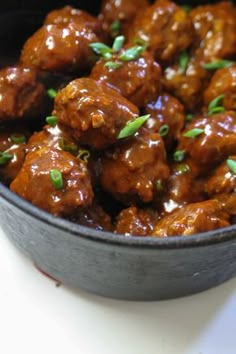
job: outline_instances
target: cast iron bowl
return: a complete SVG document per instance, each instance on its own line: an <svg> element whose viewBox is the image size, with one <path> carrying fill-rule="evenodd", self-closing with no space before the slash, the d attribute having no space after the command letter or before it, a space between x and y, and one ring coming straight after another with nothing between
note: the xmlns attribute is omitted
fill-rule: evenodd
<svg viewBox="0 0 236 354"><path fill-rule="evenodd" d="M157 300L178 297L199 292L222 283L236 274L236 225L231 227L187 237L154 238L130 237L101 232L77 225L53 216L35 207L22 199L0 184L0 197L1 202L0 215L1 225L4 231L17 247L25 253L43 271L69 287L80 288L108 297L133 300ZM2 61L17 54L23 42L40 24L45 13L51 9L62 6L70 2L62 1L48 1L38 3L34 1L9 1L0 4L0 44ZM96 13L98 2L85 0L80 2L70 1L72 5L79 5Z"/></svg>

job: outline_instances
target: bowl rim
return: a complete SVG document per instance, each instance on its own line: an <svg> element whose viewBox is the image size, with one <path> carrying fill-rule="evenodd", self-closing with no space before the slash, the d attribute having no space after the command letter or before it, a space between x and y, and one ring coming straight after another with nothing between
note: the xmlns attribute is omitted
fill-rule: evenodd
<svg viewBox="0 0 236 354"><path fill-rule="evenodd" d="M234 238L236 241L236 224L223 228L187 236L173 236L160 238L158 237L151 237L147 236L143 237L137 236L128 236L120 234L116 234L111 232L98 230L74 223L59 217L57 217L37 207L14 193L0 182L0 197L25 213L38 220L70 234L70 235L101 243L114 244L121 246L126 246L153 249L168 249L189 248L207 246L233 240Z"/></svg>

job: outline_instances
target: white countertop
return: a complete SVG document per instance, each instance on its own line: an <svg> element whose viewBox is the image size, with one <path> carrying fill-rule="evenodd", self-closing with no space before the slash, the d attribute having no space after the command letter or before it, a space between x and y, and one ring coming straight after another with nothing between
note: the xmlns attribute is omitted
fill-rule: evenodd
<svg viewBox="0 0 236 354"><path fill-rule="evenodd" d="M63 353L74 354L201 354L236 354L236 278L216 288L197 295L172 301L145 303L116 301L95 296L82 291L73 291L61 286L57 288L55 282L41 275L24 256L19 253L0 229L0 274L1 280L0 303L0 354L59 354Z"/></svg>

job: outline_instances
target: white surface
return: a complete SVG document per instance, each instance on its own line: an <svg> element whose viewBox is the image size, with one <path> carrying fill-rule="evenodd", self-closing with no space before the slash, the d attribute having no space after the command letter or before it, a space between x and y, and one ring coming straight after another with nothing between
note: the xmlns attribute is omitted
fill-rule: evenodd
<svg viewBox="0 0 236 354"><path fill-rule="evenodd" d="M164 302L142 303L116 301L102 298L80 291L74 292L63 287L56 287L55 283L42 275L15 249L0 229L0 274L1 280L0 303L0 354L59 354L63 353L74 354L201 354L236 354L236 278L221 286L201 294L186 298Z"/></svg>

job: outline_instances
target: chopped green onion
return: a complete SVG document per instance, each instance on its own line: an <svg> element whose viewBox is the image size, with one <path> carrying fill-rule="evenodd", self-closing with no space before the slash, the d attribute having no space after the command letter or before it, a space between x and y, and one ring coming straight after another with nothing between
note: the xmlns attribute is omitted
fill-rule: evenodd
<svg viewBox="0 0 236 354"><path fill-rule="evenodd" d="M90 157L90 152L88 150L82 149L78 151L80 152L78 153L77 158L85 162L88 162Z"/></svg>
<svg viewBox="0 0 236 354"><path fill-rule="evenodd" d="M143 46L137 46L139 45L132 47L123 52L119 57L120 60L125 61L130 61L138 59L145 49L145 47Z"/></svg>
<svg viewBox="0 0 236 354"><path fill-rule="evenodd" d="M147 45L148 47L148 42L141 38L135 38L133 41L133 43L137 45L142 46L146 49Z"/></svg>
<svg viewBox="0 0 236 354"><path fill-rule="evenodd" d="M184 5L180 7L187 13L189 13L192 9L192 7L188 5Z"/></svg>
<svg viewBox="0 0 236 354"><path fill-rule="evenodd" d="M190 130L182 135L185 137L190 138L194 138L202 134L203 132L204 134L204 129L197 128L193 128L195 129Z"/></svg>
<svg viewBox="0 0 236 354"><path fill-rule="evenodd" d="M227 165L231 172L235 175L236 175L236 161L235 161L231 159L227 159Z"/></svg>
<svg viewBox="0 0 236 354"><path fill-rule="evenodd" d="M176 171L181 174L183 174L187 173L190 169L188 165L186 164L180 164L176 167Z"/></svg>
<svg viewBox="0 0 236 354"><path fill-rule="evenodd" d="M107 60L111 60L112 58L112 54L110 53L105 53L103 56L104 59Z"/></svg>
<svg viewBox="0 0 236 354"><path fill-rule="evenodd" d="M186 52L188 51L182 51L184 52L180 53L179 60L179 66L182 72L185 73L187 69L190 58L188 53Z"/></svg>
<svg viewBox="0 0 236 354"><path fill-rule="evenodd" d="M158 192L161 192L163 190L163 186L162 179L161 181L160 179L156 181L156 188Z"/></svg>
<svg viewBox="0 0 236 354"><path fill-rule="evenodd" d="M53 185L57 190L61 190L63 187L63 177L61 172L57 169L54 169L50 171L50 175L51 181Z"/></svg>
<svg viewBox="0 0 236 354"><path fill-rule="evenodd" d="M26 138L25 135L21 134L14 133L16 134L12 134L10 137L11 142L16 144L20 144L26 142Z"/></svg>
<svg viewBox="0 0 236 354"><path fill-rule="evenodd" d="M120 34L121 30L121 24L120 20L116 20L111 24L110 29L111 36L113 37L113 38L118 36Z"/></svg>
<svg viewBox="0 0 236 354"><path fill-rule="evenodd" d="M119 62L115 62L109 61L105 63L105 67L109 69L117 69L121 67L122 65L123 64Z"/></svg>
<svg viewBox="0 0 236 354"><path fill-rule="evenodd" d="M178 162L182 162L184 160L185 156L185 150L179 150L175 151L173 156L174 160L174 161Z"/></svg>
<svg viewBox="0 0 236 354"><path fill-rule="evenodd" d="M57 117L55 116L50 116L46 117L46 121L48 125L49 124L51 126L53 126L57 124Z"/></svg>
<svg viewBox="0 0 236 354"><path fill-rule="evenodd" d="M4 165L9 162L9 161L13 159L14 156L11 154L4 152L0 151L0 165Z"/></svg>
<svg viewBox="0 0 236 354"><path fill-rule="evenodd" d="M211 114L212 113L212 109L213 111L216 107L221 106L221 104L223 100L225 95L223 94L220 95L216 97L216 98L212 100L208 106L208 114Z"/></svg>
<svg viewBox="0 0 236 354"><path fill-rule="evenodd" d="M169 131L169 126L166 124L165 124L161 126L158 132L161 137L163 137L167 136L167 135Z"/></svg>
<svg viewBox="0 0 236 354"><path fill-rule="evenodd" d="M113 52L119 52L122 48L124 44L125 40L125 37L123 36L119 36L115 38L112 48Z"/></svg>
<svg viewBox="0 0 236 354"><path fill-rule="evenodd" d="M51 88L47 90L47 93L50 98L54 99L57 95L57 91L52 88Z"/></svg>
<svg viewBox="0 0 236 354"><path fill-rule="evenodd" d="M193 114L189 113L187 115L186 113L185 121L187 122L191 122L194 116Z"/></svg>
<svg viewBox="0 0 236 354"><path fill-rule="evenodd" d="M225 110L226 109L222 106L219 106L212 109L212 110L208 112L208 115L210 115L224 112Z"/></svg>
<svg viewBox="0 0 236 354"><path fill-rule="evenodd" d="M223 68L227 68L233 65L233 62L229 60L217 60L212 62L206 63L203 64L203 68L207 69L208 70L215 70Z"/></svg>
<svg viewBox="0 0 236 354"><path fill-rule="evenodd" d="M128 121L124 128L121 130L118 136L118 139L120 139L128 137L134 135L145 122L150 118L150 114L142 116L141 116L132 121Z"/></svg>
<svg viewBox="0 0 236 354"><path fill-rule="evenodd" d="M78 151L78 147L75 143L71 142L68 142L65 138L61 137L60 139L59 137L59 145L62 150L68 152L73 153L71 154L76 154Z"/></svg>
<svg viewBox="0 0 236 354"><path fill-rule="evenodd" d="M89 44L89 47L97 54L101 56L106 58L107 59L112 57L111 52L112 52L112 48L104 44L99 42L97 42Z"/></svg>

